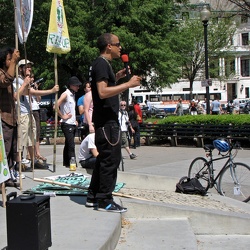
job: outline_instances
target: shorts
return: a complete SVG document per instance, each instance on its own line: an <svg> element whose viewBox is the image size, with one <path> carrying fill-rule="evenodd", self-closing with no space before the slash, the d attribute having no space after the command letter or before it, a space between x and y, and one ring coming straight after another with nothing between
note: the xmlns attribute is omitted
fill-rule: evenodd
<svg viewBox="0 0 250 250"><path fill-rule="evenodd" d="M40 137L40 129L41 131L40 126L41 128L40 123L40 110L33 110L33 115L35 120L36 126L36 141L39 141Z"/></svg>
<svg viewBox="0 0 250 250"><path fill-rule="evenodd" d="M237 109L233 109L233 114L239 114L239 110Z"/></svg>
<svg viewBox="0 0 250 250"><path fill-rule="evenodd" d="M127 136L127 132L125 131L121 131L121 146L124 147L129 147L128 139Z"/></svg>
<svg viewBox="0 0 250 250"><path fill-rule="evenodd" d="M21 146L24 147L32 146L33 145L32 142L34 138L34 144L36 141L36 125L35 120L32 114L32 124L33 130L32 132L31 126L30 115L28 114L21 114L20 119L20 130L19 129L18 132L20 131L21 134L20 139L21 137Z"/></svg>

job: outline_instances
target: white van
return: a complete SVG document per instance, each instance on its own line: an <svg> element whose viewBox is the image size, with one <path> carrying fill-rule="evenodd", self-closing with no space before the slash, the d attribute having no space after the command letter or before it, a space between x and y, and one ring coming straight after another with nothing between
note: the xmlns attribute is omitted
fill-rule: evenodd
<svg viewBox="0 0 250 250"><path fill-rule="evenodd" d="M250 98L247 98L243 99L235 99L239 101L240 105L240 109L244 108L246 103L249 101L250 101Z"/></svg>

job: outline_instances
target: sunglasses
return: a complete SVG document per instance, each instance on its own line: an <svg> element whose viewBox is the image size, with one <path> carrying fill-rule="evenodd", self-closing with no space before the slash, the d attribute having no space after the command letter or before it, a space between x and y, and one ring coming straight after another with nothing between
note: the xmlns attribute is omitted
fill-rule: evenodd
<svg viewBox="0 0 250 250"><path fill-rule="evenodd" d="M109 44L113 46L120 47L121 46L120 41L119 43Z"/></svg>
<svg viewBox="0 0 250 250"><path fill-rule="evenodd" d="M121 104L121 106L125 106L127 105Z"/></svg>

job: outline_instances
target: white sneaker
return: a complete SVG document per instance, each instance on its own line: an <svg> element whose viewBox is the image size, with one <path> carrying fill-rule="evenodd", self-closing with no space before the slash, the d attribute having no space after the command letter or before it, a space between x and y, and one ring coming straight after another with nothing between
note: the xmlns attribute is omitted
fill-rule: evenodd
<svg viewBox="0 0 250 250"><path fill-rule="evenodd" d="M16 171L12 169L10 169L9 174L10 172L10 177L13 182L16 182L17 180L15 174Z"/></svg>
<svg viewBox="0 0 250 250"><path fill-rule="evenodd" d="M29 164L31 162L27 159L22 159L22 163L25 164Z"/></svg>
<svg viewBox="0 0 250 250"><path fill-rule="evenodd" d="M20 177L19 172L14 170L14 175L16 179L20 179ZM21 174L21 178L24 179L25 179L25 176L22 172Z"/></svg>

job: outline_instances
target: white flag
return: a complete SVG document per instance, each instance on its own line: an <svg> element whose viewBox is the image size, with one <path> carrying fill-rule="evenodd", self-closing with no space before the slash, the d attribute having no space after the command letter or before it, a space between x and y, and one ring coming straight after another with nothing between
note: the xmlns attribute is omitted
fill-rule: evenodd
<svg viewBox="0 0 250 250"><path fill-rule="evenodd" d="M16 24L19 40L22 44L27 41L27 38L31 28L32 24L33 16L34 0L15 0L15 5L17 17Z"/></svg>

